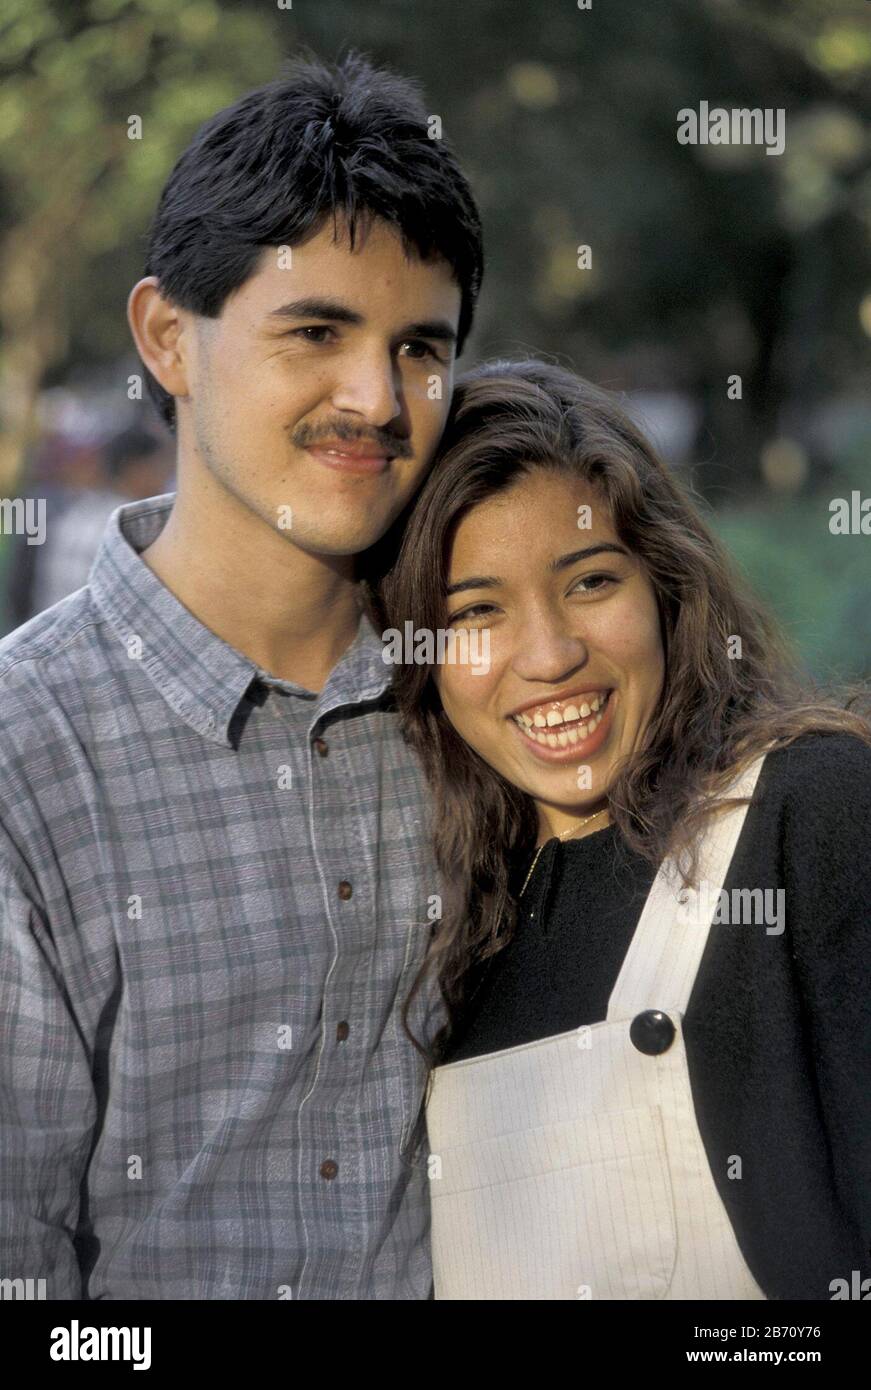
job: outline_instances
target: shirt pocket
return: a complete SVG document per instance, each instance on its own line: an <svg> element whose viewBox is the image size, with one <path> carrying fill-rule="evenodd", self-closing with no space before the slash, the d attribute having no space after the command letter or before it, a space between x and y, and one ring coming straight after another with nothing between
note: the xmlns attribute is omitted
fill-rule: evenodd
<svg viewBox="0 0 871 1390"><path fill-rule="evenodd" d="M432 1238L435 1296L439 1299L568 1299L655 1300L667 1296L676 1260L676 1227L663 1121L659 1106L589 1114L570 1120L456 1145L443 1143L431 1158Z"/></svg>

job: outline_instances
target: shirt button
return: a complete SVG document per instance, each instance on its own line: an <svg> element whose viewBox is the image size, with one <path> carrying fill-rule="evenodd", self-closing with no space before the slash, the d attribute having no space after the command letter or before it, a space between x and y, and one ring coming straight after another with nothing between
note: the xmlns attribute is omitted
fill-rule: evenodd
<svg viewBox="0 0 871 1390"><path fill-rule="evenodd" d="M336 1033L337 1041L342 1042L348 1038L350 1029L347 1021L342 1021L337 1024Z"/></svg>
<svg viewBox="0 0 871 1390"><path fill-rule="evenodd" d="M321 1164L320 1171L320 1175L325 1179L331 1180L337 1176L338 1170L338 1164L333 1160L326 1160Z"/></svg>
<svg viewBox="0 0 871 1390"><path fill-rule="evenodd" d="M341 880L338 885L338 893L341 900L346 901L350 899L352 895L352 885L347 880Z"/></svg>
<svg viewBox="0 0 871 1390"><path fill-rule="evenodd" d="M675 1027L668 1015L658 1010L648 1010L639 1014L632 1020L629 1032L631 1041L637 1050L647 1055L657 1055L665 1052L671 1046L675 1036Z"/></svg>
<svg viewBox="0 0 871 1390"><path fill-rule="evenodd" d="M329 744L322 738L319 737L314 740L313 745L318 754L322 757L326 757L329 750Z"/></svg>

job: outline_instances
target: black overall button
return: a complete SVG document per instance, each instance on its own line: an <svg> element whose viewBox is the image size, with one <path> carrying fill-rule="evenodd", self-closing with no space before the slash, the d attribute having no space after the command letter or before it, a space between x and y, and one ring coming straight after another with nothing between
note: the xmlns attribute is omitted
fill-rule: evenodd
<svg viewBox="0 0 871 1390"><path fill-rule="evenodd" d="M630 1026L630 1040L639 1051L648 1055L657 1055L666 1051L671 1045L675 1036L675 1027L668 1015L658 1010L648 1010L636 1015Z"/></svg>

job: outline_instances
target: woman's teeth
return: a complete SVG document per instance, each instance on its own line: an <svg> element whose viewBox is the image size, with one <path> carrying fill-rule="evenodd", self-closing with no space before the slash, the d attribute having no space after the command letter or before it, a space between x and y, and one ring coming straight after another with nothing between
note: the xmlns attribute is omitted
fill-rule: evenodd
<svg viewBox="0 0 871 1390"><path fill-rule="evenodd" d="M584 701L578 706L567 702L563 707L555 703L545 714L542 707L532 715L525 712L512 717L526 735L542 745L553 748L564 747L579 743L591 736L601 721L611 691L604 695L594 697L588 702Z"/></svg>

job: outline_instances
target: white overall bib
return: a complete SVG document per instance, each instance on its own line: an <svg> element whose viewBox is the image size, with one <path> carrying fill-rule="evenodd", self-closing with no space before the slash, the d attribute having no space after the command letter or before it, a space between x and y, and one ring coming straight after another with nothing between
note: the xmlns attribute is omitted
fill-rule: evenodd
<svg viewBox="0 0 871 1390"><path fill-rule="evenodd" d="M434 1290L436 1299L765 1299L743 1257L712 1175L694 1112L682 1024L707 938L719 888L723 886L748 807L739 805L712 816L701 843L695 891L686 893L671 861L665 861L655 878L611 995L605 1021L542 1040L435 1068L427 1114L430 1153ZM752 796L764 756L732 783L731 794ZM702 898L696 889L706 883L710 896Z"/></svg>

